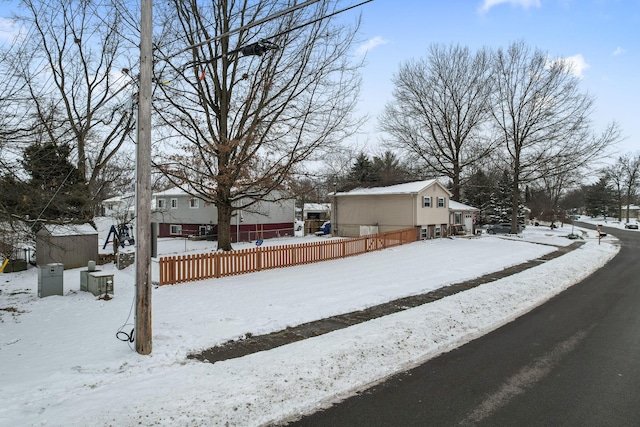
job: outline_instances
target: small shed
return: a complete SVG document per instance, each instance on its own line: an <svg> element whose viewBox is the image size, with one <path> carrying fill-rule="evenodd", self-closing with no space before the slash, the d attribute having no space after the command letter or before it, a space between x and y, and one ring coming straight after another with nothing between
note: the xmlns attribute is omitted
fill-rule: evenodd
<svg viewBox="0 0 640 427"><path fill-rule="evenodd" d="M83 267L87 266L89 260L98 260L98 233L94 227L88 224L70 224L58 225L52 224L46 225L36 233L36 259L37 265L46 265L52 263L62 263L65 269L70 269Z"/></svg>

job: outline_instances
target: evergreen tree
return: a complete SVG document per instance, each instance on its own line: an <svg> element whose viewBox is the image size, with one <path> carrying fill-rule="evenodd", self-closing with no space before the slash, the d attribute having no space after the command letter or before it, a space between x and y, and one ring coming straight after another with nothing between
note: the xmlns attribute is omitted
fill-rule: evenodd
<svg viewBox="0 0 640 427"><path fill-rule="evenodd" d="M512 199L514 186L512 176L506 171L504 171L494 190L490 197L488 209L489 223L510 223L512 219L513 207ZM524 223L524 205L519 202L517 216L518 223Z"/></svg>
<svg viewBox="0 0 640 427"><path fill-rule="evenodd" d="M28 215L32 219L65 220L88 220L91 216L91 210L89 206L89 195L87 186L77 168L68 161L71 150L69 146L52 142L36 143L26 148L22 165L30 179L25 183L21 200L21 209L23 214Z"/></svg>
<svg viewBox="0 0 640 427"><path fill-rule="evenodd" d="M615 212L615 206L612 189L609 183L609 176L603 176L595 183L585 188L585 207L588 215L594 217L608 215L611 211Z"/></svg>
<svg viewBox="0 0 640 427"><path fill-rule="evenodd" d="M466 182L462 192L461 202L480 209L478 221L479 224L483 224L489 221L489 214L491 207L491 197L493 190L492 180L483 170L479 169L471 175Z"/></svg>
<svg viewBox="0 0 640 427"><path fill-rule="evenodd" d="M374 166L373 163L365 153L361 152L356 159L348 175L348 179L353 184L362 185L366 186L381 182L379 173Z"/></svg>

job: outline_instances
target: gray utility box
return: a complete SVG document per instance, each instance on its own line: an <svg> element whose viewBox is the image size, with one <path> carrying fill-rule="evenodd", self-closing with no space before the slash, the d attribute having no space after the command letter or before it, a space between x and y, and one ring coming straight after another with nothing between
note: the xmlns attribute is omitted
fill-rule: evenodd
<svg viewBox="0 0 640 427"><path fill-rule="evenodd" d="M39 298L55 295L63 295L63 277L64 265L60 263L52 263L45 265L39 266L38 273L38 289L37 293Z"/></svg>
<svg viewBox="0 0 640 427"><path fill-rule="evenodd" d="M98 270L93 271L80 271L81 277L80 290L90 292L96 296L106 294L114 294L114 283L113 274L104 273Z"/></svg>

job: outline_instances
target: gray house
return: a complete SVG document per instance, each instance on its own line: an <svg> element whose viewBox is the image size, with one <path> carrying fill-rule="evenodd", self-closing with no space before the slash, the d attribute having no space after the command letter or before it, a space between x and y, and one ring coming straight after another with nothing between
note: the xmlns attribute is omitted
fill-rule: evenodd
<svg viewBox="0 0 640 427"><path fill-rule="evenodd" d="M217 238L218 215L217 208L211 203L192 196L180 188L172 188L152 195L152 221L158 223L158 237L174 237L209 236L213 239ZM231 229L232 239L236 241L246 241L294 234L295 199L275 200L273 201L262 201L253 205L250 210L237 210L231 221Z"/></svg>
<svg viewBox="0 0 640 427"><path fill-rule="evenodd" d="M60 263L64 264L64 269L71 269L87 266L89 260L98 261L98 232L89 224L81 224L79 225L70 224L66 225L46 225L36 233L36 261L37 265L44 265L52 263Z"/></svg>

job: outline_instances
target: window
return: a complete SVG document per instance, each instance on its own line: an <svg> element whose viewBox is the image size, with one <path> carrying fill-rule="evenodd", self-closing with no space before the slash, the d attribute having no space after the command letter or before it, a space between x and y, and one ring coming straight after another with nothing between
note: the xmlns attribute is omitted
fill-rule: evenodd
<svg viewBox="0 0 640 427"><path fill-rule="evenodd" d="M172 224L171 226L170 224L170 234L173 235L181 235L182 233L182 229L181 225L176 225Z"/></svg>
<svg viewBox="0 0 640 427"><path fill-rule="evenodd" d="M431 197L429 196L423 196L423 207L431 207Z"/></svg>
<svg viewBox="0 0 640 427"><path fill-rule="evenodd" d="M422 228L421 229L421 239L428 239L429 234L428 232L428 228L424 227Z"/></svg>
<svg viewBox="0 0 640 427"><path fill-rule="evenodd" d="M199 199L194 198L190 198L189 201L189 207L192 208L198 208L199 206Z"/></svg>
<svg viewBox="0 0 640 427"><path fill-rule="evenodd" d="M178 199L176 198L172 198L170 202L171 204L171 209L177 209L178 207Z"/></svg>
<svg viewBox="0 0 640 427"><path fill-rule="evenodd" d="M160 209L165 209L166 207L166 203L165 199L157 199L156 204L157 202L157 208Z"/></svg>
<svg viewBox="0 0 640 427"><path fill-rule="evenodd" d="M441 237L441 228L440 226L436 226L435 229L435 237Z"/></svg>
<svg viewBox="0 0 640 427"><path fill-rule="evenodd" d="M461 225L462 223L462 213L458 212L457 212L455 213L454 214L454 225Z"/></svg>
<svg viewBox="0 0 640 427"><path fill-rule="evenodd" d="M438 197L437 201L438 203L438 208L444 208L445 206L445 198L443 197Z"/></svg>

